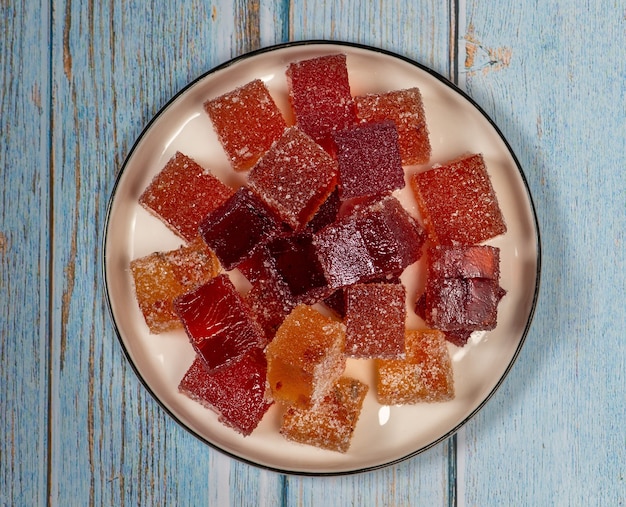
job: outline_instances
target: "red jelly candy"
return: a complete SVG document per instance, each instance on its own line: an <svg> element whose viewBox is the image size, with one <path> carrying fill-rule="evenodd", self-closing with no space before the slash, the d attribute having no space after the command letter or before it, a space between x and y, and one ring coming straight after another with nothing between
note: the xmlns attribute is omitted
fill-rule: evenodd
<svg viewBox="0 0 626 507"><path fill-rule="evenodd" d="M286 317L294 308L296 304L291 295L288 287L278 278L273 274L268 274L266 278L260 278L253 283L251 288L246 295L246 300L256 321L260 324L264 331L268 342L273 338L278 328L282 324Z"/></svg>
<svg viewBox="0 0 626 507"><path fill-rule="evenodd" d="M265 356L260 348L253 348L221 370L209 372L201 359L197 358L186 373L179 385L179 390L192 399L217 412L221 422L246 436L254 430L272 403L264 397L265 389L267 365Z"/></svg>
<svg viewBox="0 0 626 507"><path fill-rule="evenodd" d="M332 132L346 128L356 122L356 116L354 104L350 90L346 61L346 56L342 54L336 54L290 63L286 73L290 100L298 126L326 149L331 150L332 143L331 136Z"/></svg>
<svg viewBox="0 0 626 507"><path fill-rule="evenodd" d="M418 300L416 312L422 315L428 326L450 333L449 340L456 344L465 344L471 331L494 329L497 323L497 305L506 292L499 286L499 249L489 246L451 247L437 246L429 252L427 280L424 296Z"/></svg>
<svg viewBox="0 0 626 507"><path fill-rule="evenodd" d="M295 126L286 130L284 134L252 169L249 175L248 184L282 220L294 229L300 228L306 224L326 199L335 186L337 169L335 160L307 135Z"/></svg>
<svg viewBox="0 0 626 507"><path fill-rule="evenodd" d="M266 342L263 331L254 319L249 309L226 274L220 275L205 284L181 296L174 301L175 308L196 351L210 371L223 367L241 356L253 347L263 347Z"/></svg>
<svg viewBox="0 0 626 507"><path fill-rule="evenodd" d="M281 225L280 221L255 194L245 187L241 187L228 201L208 215L202 222L199 228L201 236L204 240L215 253L226 270L230 270L237 266L240 262L250 257L254 249L277 233Z"/></svg>
<svg viewBox="0 0 626 507"><path fill-rule="evenodd" d="M340 209L341 203L337 189L336 187L333 192L328 197L324 203L320 207L317 212L307 224L305 228L315 233L336 220Z"/></svg>
<svg viewBox="0 0 626 507"><path fill-rule="evenodd" d="M357 115L360 120L367 122L373 122L385 120L392 120L397 127L400 152L403 165L428 163L431 153L429 137L421 94L418 88L402 89L379 94L370 94L363 96L355 97Z"/></svg>
<svg viewBox="0 0 626 507"><path fill-rule="evenodd" d="M404 187L405 183L398 142L398 134L394 123L389 121L357 125L333 134L333 138L336 145L339 170L339 195L342 200L383 195Z"/></svg>
<svg viewBox="0 0 626 507"><path fill-rule="evenodd" d="M406 318L405 289L402 284L372 283L368 284L356 284L346 289L346 354L351 357L364 358L395 358L404 352L404 343Z"/></svg>
<svg viewBox="0 0 626 507"><path fill-rule="evenodd" d="M260 80L255 80L239 88L214 99L205 102L204 107L211 119L215 130L221 143L230 159L234 169L239 171L248 169L254 165L258 160L282 134L286 127L285 121L264 83Z"/></svg>
<svg viewBox="0 0 626 507"><path fill-rule="evenodd" d="M426 227L434 243L446 245L459 244L473 244L481 242L506 232L506 226L482 156L478 153L417 174L412 177L412 186Z"/></svg>
<svg viewBox="0 0 626 507"><path fill-rule="evenodd" d="M175 233L187 241L191 241L198 236L198 225L205 216L226 201L235 192L222 183L207 170L203 168L190 158L178 151L167 163L160 173L156 176L140 197L139 201L142 206L160 219Z"/></svg>

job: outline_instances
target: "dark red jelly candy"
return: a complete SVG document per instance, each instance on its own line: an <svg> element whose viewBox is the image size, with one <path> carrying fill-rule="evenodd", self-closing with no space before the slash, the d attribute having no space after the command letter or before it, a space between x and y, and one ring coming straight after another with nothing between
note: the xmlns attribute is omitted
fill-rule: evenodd
<svg viewBox="0 0 626 507"><path fill-rule="evenodd" d="M267 249L273 266L277 275L287 286L293 300L299 303L305 303L312 304L331 292L313 242L312 234L308 232L302 232L293 234L276 237L267 244Z"/></svg>
<svg viewBox="0 0 626 507"><path fill-rule="evenodd" d="M243 86L205 103L204 107L210 118L220 141L229 158L234 169L239 171L249 169L269 149L273 142L281 136L286 127L285 121L279 109L274 102L266 86L262 81L257 79Z"/></svg>
<svg viewBox="0 0 626 507"><path fill-rule="evenodd" d="M306 229L307 229L315 233L336 220L340 209L341 203L339 197L337 187L334 190L321 205L317 212L306 225Z"/></svg>
<svg viewBox="0 0 626 507"><path fill-rule="evenodd" d="M164 222L170 229L185 240L189 242L198 237L198 225L205 216L226 201L235 191L223 184L207 170L203 168L192 159L181 153L177 152L153 180L140 197L139 201L141 205Z"/></svg>
<svg viewBox="0 0 626 507"><path fill-rule="evenodd" d="M411 182L426 228L435 244L449 245L458 244L476 244L506 232L506 226L482 156L477 154L465 157L414 175Z"/></svg>
<svg viewBox="0 0 626 507"><path fill-rule="evenodd" d="M404 187L405 183L398 141L398 134L395 124L391 121L373 123L360 124L332 134L336 145L339 174L339 195L342 200L365 197L383 195Z"/></svg>
<svg viewBox="0 0 626 507"><path fill-rule="evenodd" d="M302 228L316 212L336 185L337 165L335 160L306 134L295 126L286 130L283 136L275 142L269 150L252 169L249 175L248 184L282 220L294 229Z"/></svg>
<svg viewBox="0 0 626 507"><path fill-rule="evenodd" d="M253 347L263 347L266 342L263 331L253 318L250 310L226 274L220 275L207 283L181 296L174 301L175 308L184 325L185 329L194 348L210 371L223 367L241 356Z"/></svg>
<svg viewBox="0 0 626 507"><path fill-rule="evenodd" d="M346 62L346 56L342 54L335 54L291 63L286 72L290 100L298 126L326 149L330 150L332 145L331 135L333 131L341 130L356 123L356 115L354 103L351 95Z"/></svg>
<svg viewBox="0 0 626 507"><path fill-rule="evenodd" d="M208 215L200 225L200 235L215 253L226 270L233 269L242 261L248 258L256 247L266 241L279 231L281 226L280 221L254 193L245 187L241 187L228 201Z"/></svg>
<svg viewBox="0 0 626 507"><path fill-rule="evenodd" d="M192 399L217 412L220 422L247 436L256 428L264 415L273 403L264 397L266 380L267 364L265 356L261 349L253 348L221 370L209 372L201 359L197 358L186 373L179 385L179 390Z"/></svg>

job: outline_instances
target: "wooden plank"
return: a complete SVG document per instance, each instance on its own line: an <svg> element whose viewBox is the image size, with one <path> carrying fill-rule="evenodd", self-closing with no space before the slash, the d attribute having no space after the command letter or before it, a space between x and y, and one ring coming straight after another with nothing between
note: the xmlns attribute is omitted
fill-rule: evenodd
<svg viewBox="0 0 626 507"><path fill-rule="evenodd" d="M251 467L240 465L205 446L171 420L145 390L123 356L106 312L100 268L101 240L108 196L113 186L115 174L141 129L166 101L192 79L240 51L259 44L260 28L247 25L259 21L246 12L246 5L223 4L213 6L202 1L147 4L119 0L103 3L57 2L53 12L53 132L53 231L54 307L52 335L51 503L57 506L79 503L119 505L172 505L221 504L221 500L241 497L240 484L258 485L269 505L279 497L279 477ZM247 500L256 501L255 494L247 493Z"/></svg>
<svg viewBox="0 0 626 507"><path fill-rule="evenodd" d="M375 2L339 1L310 2L303 0L292 4L290 15L289 36L292 40L313 39L328 39L349 41L383 48L416 60L449 77L453 55L450 45L450 33L452 22L448 5L440 2ZM395 466L368 473L344 477L319 479L287 476L284 494L287 505L450 505L454 503L454 481L450 476L448 456L453 441L438 446L426 453Z"/></svg>
<svg viewBox="0 0 626 507"><path fill-rule="evenodd" d="M626 354L623 339L626 329L623 306L625 248L624 243L626 183L622 172L626 162L624 91L626 68L623 56L624 4L536 3L531 10L524 3L468 1L465 12L467 23L461 32L471 57L466 70L467 91L491 114L510 142L526 172L539 214L544 253L542 274L543 284L536 317L519 361L498 394L466 429L464 451L465 475L460 505L622 505L626 496L626 431L624 425Z"/></svg>
<svg viewBox="0 0 626 507"><path fill-rule="evenodd" d="M49 112L48 92L50 71L48 50L49 36L47 2L3 2L0 8L0 129L2 133L2 148L0 152L0 286L0 463L0 505L43 505L46 498L48 437L47 432L48 404L48 258L49 231L47 225L49 204L47 163L49 156L48 132Z"/></svg>

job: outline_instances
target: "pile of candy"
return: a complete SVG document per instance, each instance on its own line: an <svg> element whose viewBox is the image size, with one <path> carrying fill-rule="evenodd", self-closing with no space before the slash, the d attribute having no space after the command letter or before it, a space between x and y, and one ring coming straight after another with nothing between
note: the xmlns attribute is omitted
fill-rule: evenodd
<svg viewBox="0 0 626 507"><path fill-rule="evenodd" d="M495 328L498 304L506 292L499 286L499 249L481 243L507 231L481 154L467 154L446 164L426 168L431 152L428 128L420 91L414 88L352 98L345 54L334 54L288 64L285 75L295 124L288 125L264 83L258 79L205 103L204 108L235 171L248 171L245 185L232 189L182 153L176 153L140 196L140 203L186 242L172 252L158 252L130 262L138 303L152 334L183 327L197 356L180 383L179 390L218 413L221 421L244 435L250 435L273 403L282 413L280 433L289 440L346 453L369 388L375 391L378 402L386 405L453 400L454 382L448 343L463 347L472 332ZM413 310L407 308L407 293L399 275L426 254L427 283ZM345 376L346 358L368 359L375 370L375 386ZM405 171L407 166L424 165L408 178L422 217L411 216L394 194L405 186ZM245 294L237 290L230 277L236 269L251 283ZM423 329L407 329L407 311L415 311L425 324Z"/></svg>

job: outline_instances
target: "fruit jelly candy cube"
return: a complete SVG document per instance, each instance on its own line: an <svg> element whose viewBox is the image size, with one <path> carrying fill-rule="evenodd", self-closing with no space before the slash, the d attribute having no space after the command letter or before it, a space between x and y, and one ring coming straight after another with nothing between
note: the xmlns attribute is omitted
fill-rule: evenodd
<svg viewBox="0 0 626 507"><path fill-rule="evenodd" d="M506 225L481 154L474 154L413 175L411 182L426 228L435 244L473 244L481 242L506 232Z"/></svg>
<svg viewBox="0 0 626 507"><path fill-rule="evenodd" d="M157 252L130 262L130 267L134 282L135 294L140 308L150 332L155 334L183 327L176 313L172 302L175 297L183 293L185 289L177 278L171 265L164 257L162 253Z"/></svg>
<svg viewBox="0 0 626 507"><path fill-rule="evenodd" d="M272 397L275 401L291 404L305 405L310 402L315 402L325 395L343 372L345 367L345 328L343 324L323 315L315 309L306 305L298 305L285 319L266 349L268 364L267 378Z"/></svg>
<svg viewBox="0 0 626 507"><path fill-rule="evenodd" d="M448 401L454 398L454 383L451 359L443 332L436 330L407 330L405 339L406 349L406 357L402 359L375 359L377 397L380 403L386 405L414 404L421 402L439 402Z"/></svg>
<svg viewBox="0 0 626 507"><path fill-rule="evenodd" d="M337 189L336 187L320 207L316 213L306 225L306 229L307 229L315 233L336 220L340 209L341 203Z"/></svg>
<svg viewBox="0 0 626 507"><path fill-rule="evenodd" d="M221 206L208 215L202 222L199 228L201 237L215 253L226 270L231 270L244 260L249 258L255 248L270 238L280 230L281 226L280 221L254 193L245 187L241 187L234 195Z"/></svg>
<svg viewBox="0 0 626 507"><path fill-rule="evenodd" d="M371 258L376 268L377 273L384 274L398 273L421 257L422 253L422 247L426 240L426 234L422 227L402 206L399 201L392 196L388 196L381 201L367 206L356 208L353 215L359 230L364 240Z"/></svg>
<svg viewBox="0 0 626 507"><path fill-rule="evenodd" d="M219 274L221 267L216 255L212 252L201 238L197 237L193 242L186 246L182 246L178 249L163 253L165 258L170 264L177 278L185 288L190 289L202 284Z"/></svg>
<svg viewBox="0 0 626 507"><path fill-rule="evenodd" d="M495 328L497 321L497 305L506 292L499 286L497 281L483 278L451 278L449 279L439 279L427 282L426 293L426 322L429 326L446 331L489 330Z"/></svg>
<svg viewBox="0 0 626 507"><path fill-rule="evenodd" d="M345 318L346 332L346 354L351 357L364 358L394 358L404 353L405 326L407 314L405 300L406 291L402 284L371 283L367 284L356 284L346 289L346 314Z"/></svg>
<svg viewBox="0 0 626 507"><path fill-rule="evenodd" d="M356 122L356 116L354 102L351 95L346 62L346 56L342 54L334 54L291 63L288 67L286 73L290 101L295 115L297 125L327 150L332 150L332 143L331 136L332 132L346 128Z"/></svg>
<svg viewBox="0 0 626 507"><path fill-rule="evenodd" d="M429 276L449 278L485 278L499 280L499 274L500 252L499 248L487 245L455 246L440 246L429 249L428 270Z"/></svg>
<svg viewBox="0 0 626 507"><path fill-rule="evenodd" d="M323 299L322 303L342 319L344 319L346 315L346 292L350 286L336 289L332 294L331 294ZM362 283L377 283L396 284L400 284L401 280L398 276L390 275L385 275L378 278L371 279Z"/></svg>
<svg viewBox="0 0 626 507"><path fill-rule="evenodd" d="M141 195L139 201L142 206L160 219L176 234L187 241L191 241L198 236L198 225L205 216L226 201L234 192L231 188L225 185L208 171L184 154L177 152L166 164Z"/></svg>
<svg viewBox="0 0 626 507"><path fill-rule="evenodd" d="M342 376L323 399L312 406L302 408L294 406L289 407L284 414L280 432L287 439L296 442L343 453L347 452L350 446L353 434L361 412L364 400L368 390L368 386L358 380Z"/></svg>
<svg viewBox="0 0 626 507"><path fill-rule="evenodd" d="M313 243L313 237L309 231L287 234L275 237L267 245L271 269L275 270L276 275L287 287L292 299L298 303L313 304L332 292L327 281L315 247Z"/></svg>
<svg viewBox="0 0 626 507"><path fill-rule="evenodd" d="M317 249L319 259L331 288L340 288L370 278L376 274L375 266L362 236L354 220L342 220L325 227L314 236L314 242Z"/></svg>
<svg viewBox="0 0 626 507"><path fill-rule="evenodd" d="M286 127L286 123L279 109L273 100L266 86L262 81L257 79L246 84L217 98L206 101L204 107L210 118L217 135L235 170L242 171L251 168L258 160L282 134Z"/></svg>
<svg viewBox="0 0 626 507"><path fill-rule="evenodd" d="M408 89L390 91L385 93L371 94L355 97L355 103L358 118L362 121L371 122L386 120L392 120L397 127L400 152L403 165L428 163L431 153L431 148L423 103L420 91L417 87Z"/></svg>
<svg viewBox="0 0 626 507"><path fill-rule="evenodd" d="M219 416L219 421L246 436L256 428L272 402L265 399L266 365L266 359L261 349L253 348L221 370L209 372L200 358L196 358L184 376L179 385L179 391L208 408L214 410Z"/></svg>
<svg viewBox="0 0 626 507"><path fill-rule="evenodd" d="M226 274L222 274L197 288L180 296L174 300L174 306L183 323L190 340L197 353L203 360L208 370L212 371L225 366L240 357L253 347L264 347L266 342L263 330L254 319L250 310Z"/></svg>
<svg viewBox="0 0 626 507"><path fill-rule="evenodd" d="M152 333L158 333L183 327L173 306L174 298L218 275L220 267L216 257L206 246L201 239L197 238L188 246L183 245L177 249L165 252L156 252L147 256L131 261L131 272L133 277L137 299L145 320Z"/></svg>
<svg viewBox="0 0 626 507"><path fill-rule="evenodd" d="M283 136L276 141L269 150L250 171L248 184L282 220L294 229L301 228L308 222L335 187L337 174L337 165L335 160L306 134L295 126L286 130Z"/></svg>
<svg viewBox="0 0 626 507"><path fill-rule="evenodd" d="M339 171L339 193L342 200L372 196L384 195L405 186L404 172L401 163L397 130L393 122L388 121L374 123L360 124L334 133L333 138L336 145Z"/></svg>
<svg viewBox="0 0 626 507"><path fill-rule="evenodd" d="M293 300L288 288L279 280L272 277L262 278L254 282L246 295L246 300L254 317L263 329L268 342L274 337L277 330L283 322L286 316L292 311L296 304Z"/></svg>

